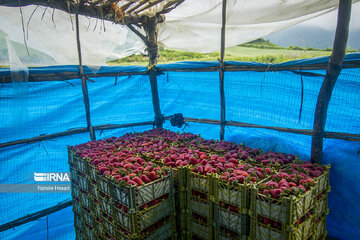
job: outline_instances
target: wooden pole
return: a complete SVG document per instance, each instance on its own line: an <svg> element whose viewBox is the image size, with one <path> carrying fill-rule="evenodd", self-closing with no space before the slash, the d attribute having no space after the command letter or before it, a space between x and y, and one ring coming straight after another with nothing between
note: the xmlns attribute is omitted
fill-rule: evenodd
<svg viewBox="0 0 360 240"><path fill-rule="evenodd" d="M326 122L328 105L330 101L332 93L334 87L341 70L345 54L348 36L352 1L350 0L339 0L338 18L336 31L333 46L333 50L329 60L326 75L319 93L316 106L315 113L312 137L311 158L311 162L321 163L322 159L323 143L324 134L324 130Z"/></svg>
<svg viewBox="0 0 360 240"><path fill-rule="evenodd" d="M219 78L220 98L220 107L221 105L220 114L220 119L221 123L220 128L220 140L224 140L225 124L225 102L224 81L224 74L225 68L224 64L225 44L225 38L226 18L226 8L227 0L223 0L222 5L222 18L221 39L221 44L220 61Z"/></svg>
<svg viewBox="0 0 360 240"><path fill-rule="evenodd" d="M29 144L47 140L51 139L55 139L60 137L69 136L77 134L84 133L88 132L88 128L78 128L74 129L68 130L67 131L50 134L42 135L35 137L26 139L22 139L4 143L0 143L0 148L3 148L16 145L23 144ZM124 124L107 124L103 125L93 126L94 131L108 130L113 129L124 128L138 126L154 125L156 123L153 121L149 121L145 122L132 123Z"/></svg>
<svg viewBox="0 0 360 240"><path fill-rule="evenodd" d="M45 216L47 216L55 212L59 211L72 205L72 201L70 200L65 202L46 209L40 211L35 213L31 214L25 216L10 222L0 225L0 232L2 232L16 227L36 220Z"/></svg>
<svg viewBox="0 0 360 240"><path fill-rule="evenodd" d="M84 75L83 67L82 63L81 46L80 42L79 23L78 14L75 15L76 19L76 35L77 45L79 64L79 68L81 79L82 86L83 98L85 107L87 126L89 133L90 131L90 136L91 140L96 140L94 130L91 124L90 111L89 101L87 85L86 79Z"/></svg>
<svg viewBox="0 0 360 240"><path fill-rule="evenodd" d="M157 79L156 72L154 69L157 62L158 53L157 36L157 23L156 18L149 18L147 23L143 23L143 27L146 33L147 42L145 42L147 46L149 57L149 73L150 83L152 95L152 99L155 117L156 128L162 128L163 122L163 117L161 113L159 97L158 92Z"/></svg>

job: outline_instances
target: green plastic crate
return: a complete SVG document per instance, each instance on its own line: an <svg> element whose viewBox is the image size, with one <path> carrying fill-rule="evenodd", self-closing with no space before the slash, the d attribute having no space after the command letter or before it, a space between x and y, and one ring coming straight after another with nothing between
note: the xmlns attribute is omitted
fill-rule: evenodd
<svg viewBox="0 0 360 240"><path fill-rule="evenodd" d="M177 239L177 236L175 227L174 217L170 217L162 226L158 227L152 231L148 233L149 232L140 232L131 234L131 233L126 234L119 229L119 227L112 225L113 224L104 218L103 221L97 228L103 237L107 239L126 240L153 240L157 239L162 240L172 239L173 240Z"/></svg>
<svg viewBox="0 0 360 240"><path fill-rule="evenodd" d="M329 213L328 202L328 193L326 190L321 196L320 198L316 200L316 204L314 208L315 215L316 217L320 217Z"/></svg>
<svg viewBox="0 0 360 240"><path fill-rule="evenodd" d="M143 230L157 222L161 219L175 212L172 205L172 199L167 199L167 200L149 208L132 214L128 213L125 213L114 206L113 207L113 212L112 216L116 222L118 224L127 230L131 232L138 232Z"/></svg>
<svg viewBox="0 0 360 240"><path fill-rule="evenodd" d="M242 184L235 186L230 184L226 181L222 180L218 177L215 181L215 199L216 203L222 202L238 207L240 212L245 213L246 213L249 208L250 188L256 185L250 184Z"/></svg>
<svg viewBox="0 0 360 240"><path fill-rule="evenodd" d="M86 174L75 169L71 167L70 167L71 185L74 186L74 185L79 188L86 192L91 192L91 183Z"/></svg>
<svg viewBox="0 0 360 240"><path fill-rule="evenodd" d="M213 230L214 232L213 226L212 226L208 224L202 224L197 222L191 221L189 228L190 237L192 238L196 237L205 240L212 240L214 239L213 234Z"/></svg>
<svg viewBox="0 0 360 240"><path fill-rule="evenodd" d="M303 194L298 197L292 196L288 197L284 197L280 199L276 199L259 193L257 189L253 188L251 191L251 197L250 216L255 217L259 215L276 221L281 223L282 227L286 227L292 225L294 225L296 221L304 216L311 210L314 208L316 200L316 194L315 189L312 189Z"/></svg>
<svg viewBox="0 0 360 240"><path fill-rule="evenodd" d="M313 232L314 240L322 239L326 239L325 238L327 234L326 225L326 214L324 215L316 218L315 221L313 229Z"/></svg>
<svg viewBox="0 0 360 240"><path fill-rule="evenodd" d="M298 226L289 227L286 231L282 231L278 229L275 229L258 222L256 218L251 217L250 222L250 229L249 240L308 240L312 238L314 221L314 217L309 218L302 223Z"/></svg>
<svg viewBox="0 0 360 240"><path fill-rule="evenodd" d="M76 170L84 173L87 174L88 166L88 161L76 155L76 153L68 147L68 161L70 165L70 167L72 167Z"/></svg>
<svg viewBox="0 0 360 240"><path fill-rule="evenodd" d="M325 191L330 191L330 171L331 165L326 165L328 166L324 166L325 169L323 174L319 177L315 179L315 186L314 184L315 191L317 195Z"/></svg>
<svg viewBox="0 0 360 240"><path fill-rule="evenodd" d="M218 212L215 216L216 225L221 228L223 227L237 233L237 234L240 238L244 236L248 236L249 232L249 226L250 222L248 214L236 213L217 207L214 210Z"/></svg>

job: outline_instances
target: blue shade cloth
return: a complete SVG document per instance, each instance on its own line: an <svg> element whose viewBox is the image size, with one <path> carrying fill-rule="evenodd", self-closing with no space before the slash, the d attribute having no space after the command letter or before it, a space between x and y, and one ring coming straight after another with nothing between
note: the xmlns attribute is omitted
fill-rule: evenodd
<svg viewBox="0 0 360 240"><path fill-rule="evenodd" d="M301 66L328 62L328 57L305 59L278 64L277 66L299 66L299 71L273 71L259 72L251 71L225 72L225 90L226 120L230 120L267 126L312 130L317 96L324 78L320 76L308 76L309 72L324 75L326 70L300 71ZM30 138L87 126L80 78L67 81L28 82L26 104L19 106L13 105L13 84L0 84L0 143ZM327 218L327 226L328 234L339 239L356 240L360 234L360 208L358 208L360 172L360 143L342 140L324 139L324 164L331 164L329 203L330 213ZM220 108L219 71L195 72L181 72L172 70L205 68L219 66L219 62L182 62L180 63L157 65L162 71L158 76L158 88L161 111L166 116L181 112L185 117L220 120ZM90 78L95 82L88 81L89 100L92 125L136 123L154 120L150 83L147 75L127 76ZM69 172L66 146L79 144L90 140L88 132L30 144L24 144L0 148L0 184L34 184L33 172ZM325 131L360 134L360 96L360 68L347 68L342 71L336 84L329 106ZM251 147L294 154L303 160L310 160L311 136L279 132L272 130L225 126L225 139L238 143L242 142ZM73 215L70 207L38 220L0 233L0 239L70 239L74 239ZM0 225L71 199L69 193L0 193ZM198 134L207 139L219 139L220 125L191 123L181 128L174 127L167 121L163 127L175 131L184 131ZM128 132L139 132L153 128L151 125L130 128L96 131L96 139L120 136ZM85 73L136 72L146 72L146 67L132 66L130 67L103 67L96 69L85 67ZM29 68L29 73L47 73L78 72L78 66L51 66L38 68ZM14 124L13 113L26 108L26 118L21 119L22 125ZM270 64L235 62L226 62L227 65L255 66L266 67ZM360 60L360 54L348 54L345 59L345 65L355 60ZM9 69L3 68L0 72L0 76L9 75Z"/></svg>

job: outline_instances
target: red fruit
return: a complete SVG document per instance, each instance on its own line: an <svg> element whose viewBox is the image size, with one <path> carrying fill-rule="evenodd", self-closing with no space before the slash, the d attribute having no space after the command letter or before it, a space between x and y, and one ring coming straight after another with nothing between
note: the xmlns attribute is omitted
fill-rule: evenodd
<svg viewBox="0 0 360 240"><path fill-rule="evenodd" d="M158 175L153 171L149 173L149 178L152 180L156 180L158 177Z"/></svg>
<svg viewBox="0 0 360 240"><path fill-rule="evenodd" d="M299 185L298 188L299 189L301 193L305 193L306 192L306 188L302 185Z"/></svg>
<svg viewBox="0 0 360 240"><path fill-rule="evenodd" d="M198 165L200 166L196 167L196 172L200 173L201 174L205 173L204 172L203 166L202 165Z"/></svg>
<svg viewBox="0 0 360 240"><path fill-rule="evenodd" d="M132 185L136 186L137 184L135 181L131 180L130 180L126 182L130 185Z"/></svg>
<svg viewBox="0 0 360 240"><path fill-rule="evenodd" d="M130 178L129 176L125 176L121 179L124 180L127 182L131 179Z"/></svg>
<svg viewBox="0 0 360 240"><path fill-rule="evenodd" d="M198 162L199 161L194 158L195 157L190 157L189 160L192 165L196 165Z"/></svg>
<svg viewBox="0 0 360 240"><path fill-rule="evenodd" d="M286 188L290 188L290 186L288 182L285 181L280 183L279 181L280 187L280 188L285 187Z"/></svg>
<svg viewBox="0 0 360 240"><path fill-rule="evenodd" d="M267 174L271 174L271 169L269 168L265 168L265 173Z"/></svg>
<svg viewBox="0 0 360 240"><path fill-rule="evenodd" d="M322 172L319 170L315 170L313 171L309 171L309 175L312 177L317 177L321 176Z"/></svg>
<svg viewBox="0 0 360 240"><path fill-rule="evenodd" d="M296 187L297 185L297 184L293 182L289 182L290 189L292 187Z"/></svg>
<svg viewBox="0 0 360 240"><path fill-rule="evenodd" d="M152 170L152 166L148 165L150 166L146 166L144 169L144 171L146 171L150 172Z"/></svg>
<svg viewBox="0 0 360 240"><path fill-rule="evenodd" d="M264 178L263 172L262 174L260 171L255 171L256 174L260 179Z"/></svg>
<svg viewBox="0 0 360 240"><path fill-rule="evenodd" d="M156 199L151 202L152 207L154 205L156 205L160 202L158 201L160 200Z"/></svg>
<svg viewBox="0 0 360 240"><path fill-rule="evenodd" d="M125 164L124 167L126 169L130 169L132 166L132 164L128 163L129 164Z"/></svg>
<svg viewBox="0 0 360 240"><path fill-rule="evenodd" d="M228 208L231 212L238 213L239 212L239 208L235 206L229 205Z"/></svg>
<svg viewBox="0 0 360 240"><path fill-rule="evenodd" d="M206 154L201 154L200 157L201 160L203 160L207 158Z"/></svg>
<svg viewBox="0 0 360 240"><path fill-rule="evenodd" d="M122 210L125 214L126 213L128 212L128 208L126 206L122 206Z"/></svg>
<svg viewBox="0 0 360 240"><path fill-rule="evenodd" d="M201 163L202 165L206 165L207 163L207 161L206 160L202 160Z"/></svg>
<svg viewBox="0 0 360 240"><path fill-rule="evenodd" d="M226 158L224 157L218 157L217 160L219 162L225 163L226 162Z"/></svg>
<svg viewBox="0 0 360 240"><path fill-rule="evenodd" d="M236 181L237 179L240 184L244 183L246 178L244 177L246 176L236 176Z"/></svg>
<svg viewBox="0 0 360 240"><path fill-rule="evenodd" d="M204 170L206 173L210 172L211 168L212 169L214 168L210 165L205 165Z"/></svg>
<svg viewBox="0 0 360 240"><path fill-rule="evenodd" d="M270 194L270 190L268 189L264 189L263 192L264 195Z"/></svg>
<svg viewBox="0 0 360 240"><path fill-rule="evenodd" d="M180 166L180 165L182 162L182 160L177 160L175 163L176 166Z"/></svg>
<svg viewBox="0 0 360 240"><path fill-rule="evenodd" d="M272 220L269 219L265 217L264 216L263 221L265 225L270 225L272 221Z"/></svg>
<svg viewBox="0 0 360 240"><path fill-rule="evenodd" d="M140 209L147 209L149 207L148 204L143 204L145 205L140 206Z"/></svg>
<svg viewBox="0 0 360 240"><path fill-rule="evenodd" d="M169 157L165 157L164 162L165 163L171 162L171 159Z"/></svg>
<svg viewBox="0 0 360 240"><path fill-rule="evenodd" d="M143 174L143 176L142 174L140 178L143 182L148 183L152 181L147 177L147 176Z"/></svg>
<svg viewBox="0 0 360 240"><path fill-rule="evenodd" d="M273 226L274 228L279 229L280 227L280 226L279 222L273 221Z"/></svg>
<svg viewBox="0 0 360 240"><path fill-rule="evenodd" d="M186 166L190 164L186 161L181 161L183 162L179 165L182 166Z"/></svg>
<svg viewBox="0 0 360 240"><path fill-rule="evenodd" d="M273 198L278 199L279 199L280 196L279 196L281 192L281 189L277 189L279 188L275 189L270 189L270 194L271 194Z"/></svg>

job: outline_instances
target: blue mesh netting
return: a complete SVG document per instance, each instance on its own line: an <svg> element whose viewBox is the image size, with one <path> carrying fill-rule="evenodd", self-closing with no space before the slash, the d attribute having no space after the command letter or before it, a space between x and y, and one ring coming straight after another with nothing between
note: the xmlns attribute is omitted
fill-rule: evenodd
<svg viewBox="0 0 360 240"><path fill-rule="evenodd" d="M301 100L301 75L289 71L267 72L239 71L241 72L225 72L226 119L230 120L269 126L303 129L312 129L317 95L324 77L303 75L303 97L301 119L299 119ZM28 82L27 116L23 126L13 126L12 111L19 110L11 106L12 84L3 83L0 87L0 143L29 138L86 126L85 115L80 78L67 81L35 82ZM360 149L360 143L342 140L324 139L324 163L332 165L330 178L332 187L329 197L330 214L327 219L327 228L329 235L342 239L356 239L360 234L360 210L357 206L357 200L360 196L360 189L355 185L359 181L360 157L357 153ZM88 82L92 125L132 123L154 120L149 78L146 74L136 76L119 76L115 84L115 77L93 77L94 82ZM158 77L158 86L161 110L164 115L182 113L187 117L220 120L220 110L219 72L197 72L163 71ZM24 184L33 183L33 172L68 172L66 146L89 141L89 133L84 133L30 144L16 145L0 149L0 184L19 183ZM327 131L359 134L360 124L358 120L360 113L359 103L360 83L360 68L343 69L339 77L330 102L326 127ZM226 126L225 131L226 140L270 150L297 154L302 160L310 159L311 137L303 135L254 128L232 127ZM0 239L64 239L74 238L73 217L70 207L44 218L0 233ZM70 199L70 194L60 193L0 193L0 225L29 214L33 213ZM220 126L211 124L189 123L185 131L201 134L204 138L219 138ZM217 62L185 62L165 65L161 65L162 69L186 69L218 66ZM150 125L138 127L100 131L95 132L97 139L120 135L132 131L143 131L154 127ZM77 72L77 66L58 66L54 67L30 68L29 73ZM143 67L101 67L98 72L142 72L147 70ZM301 66L316 63L324 63L329 60L325 58L307 59L280 64ZM226 64L254 66L267 66L267 64L228 62ZM346 55L346 60L360 60L360 54ZM163 127L176 131L183 130L172 126L167 121ZM9 69L0 69L0 76L8 74ZM324 69L310 72L325 74ZM86 73L92 71L85 68Z"/></svg>

